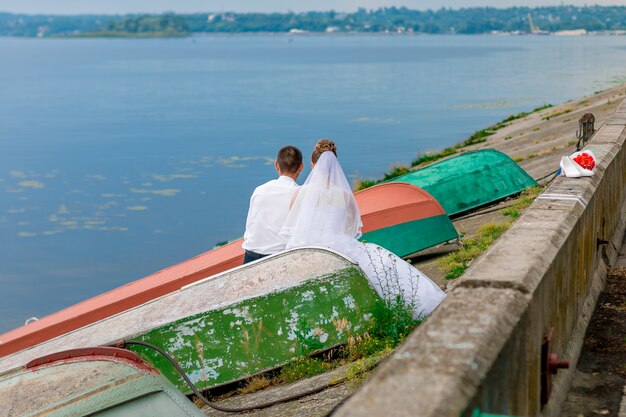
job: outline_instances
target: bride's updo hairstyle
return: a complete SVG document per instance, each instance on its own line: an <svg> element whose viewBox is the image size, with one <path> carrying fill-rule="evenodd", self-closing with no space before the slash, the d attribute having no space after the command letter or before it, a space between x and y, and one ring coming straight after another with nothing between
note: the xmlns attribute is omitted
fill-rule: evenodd
<svg viewBox="0 0 626 417"><path fill-rule="evenodd" d="M322 153L329 151L333 152L337 157L337 148L335 144L332 140L326 139L320 139L316 144L312 153L311 160L314 164L318 161Z"/></svg>

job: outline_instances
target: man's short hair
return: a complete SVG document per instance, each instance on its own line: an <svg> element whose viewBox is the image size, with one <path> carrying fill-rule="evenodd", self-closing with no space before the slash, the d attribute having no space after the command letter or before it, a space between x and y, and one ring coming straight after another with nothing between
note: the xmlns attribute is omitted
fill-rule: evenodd
<svg viewBox="0 0 626 417"><path fill-rule="evenodd" d="M302 163L302 152L298 148L294 146L289 145L282 148L278 151L277 157L277 161L280 171L284 173L296 173Z"/></svg>

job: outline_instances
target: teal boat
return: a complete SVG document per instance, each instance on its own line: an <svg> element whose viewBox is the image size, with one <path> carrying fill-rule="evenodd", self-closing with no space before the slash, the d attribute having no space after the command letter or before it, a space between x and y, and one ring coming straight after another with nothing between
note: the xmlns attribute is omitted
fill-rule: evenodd
<svg viewBox="0 0 626 417"><path fill-rule="evenodd" d="M0 373L17 368L33 359L62 350L113 344L120 339L147 342L167 351L175 357L195 385L202 390L243 379L251 375L281 366L293 360L346 343L350 335L364 330L370 324L371 312L380 299L360 268L350 260L335 252L321 248L299 248L268 257L201 280L158 298L0 359ZM128 348L137 353L185 393L191 392L171 364L157 353L143 346L133 346Z"/></svg>
<svg viewBox="0 0 626 417"><path fill-rule="evenodd" d="M23 368L11 373L0 375L0 416L21 417L47 416L52 417L80 417L84 416L115 417L165 416L172 417L204 417L203 413L170 382L160 375L156 369L146 363L134 353L121 349L101 347L64 351L31 361Z"/></svg>
<svg viewBox="0 0 626 417"><path fill-rule="evenodd" d="M449 216L454 216L479 207L519 193L527 188L538 184L519 165L508 156L501 152L491 149L466 152L466 153L438 162L426 167L395 178L390 182L405 182L423 189L435 198L441 205Z"/></svg>

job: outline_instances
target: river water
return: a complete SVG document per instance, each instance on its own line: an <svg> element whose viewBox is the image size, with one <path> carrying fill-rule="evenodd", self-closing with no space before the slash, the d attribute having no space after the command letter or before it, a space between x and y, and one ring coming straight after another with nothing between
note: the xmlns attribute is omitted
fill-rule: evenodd
<svg viewBox="0 0 626 417"><path fill-rule="evenodd" d="M350 179L378 177L394 162L409 163L418 153L448 146L509 115L548 103L556 104L626 81L626 37L370 36L256 36L241 35L166 39L0 39L0 332L22 324L27 317L42 316L210 249L215 243L243 235L248 199L255 186L274 177L272 162L277 149L286 144L298 145L307 156L317 138L328 137L337 141L341 161Z"/></svg>

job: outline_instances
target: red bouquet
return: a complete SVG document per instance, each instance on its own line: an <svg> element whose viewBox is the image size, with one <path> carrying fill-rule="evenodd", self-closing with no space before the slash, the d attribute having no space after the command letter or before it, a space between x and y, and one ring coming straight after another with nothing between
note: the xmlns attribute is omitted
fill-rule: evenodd
<svg viewBox="0 0 626 417"><path fill-rule="evenodd" d="M593 170L596 164L593 156L586 152L581 152L573 158L571 159L583 168L589 170Z"/></svg>

